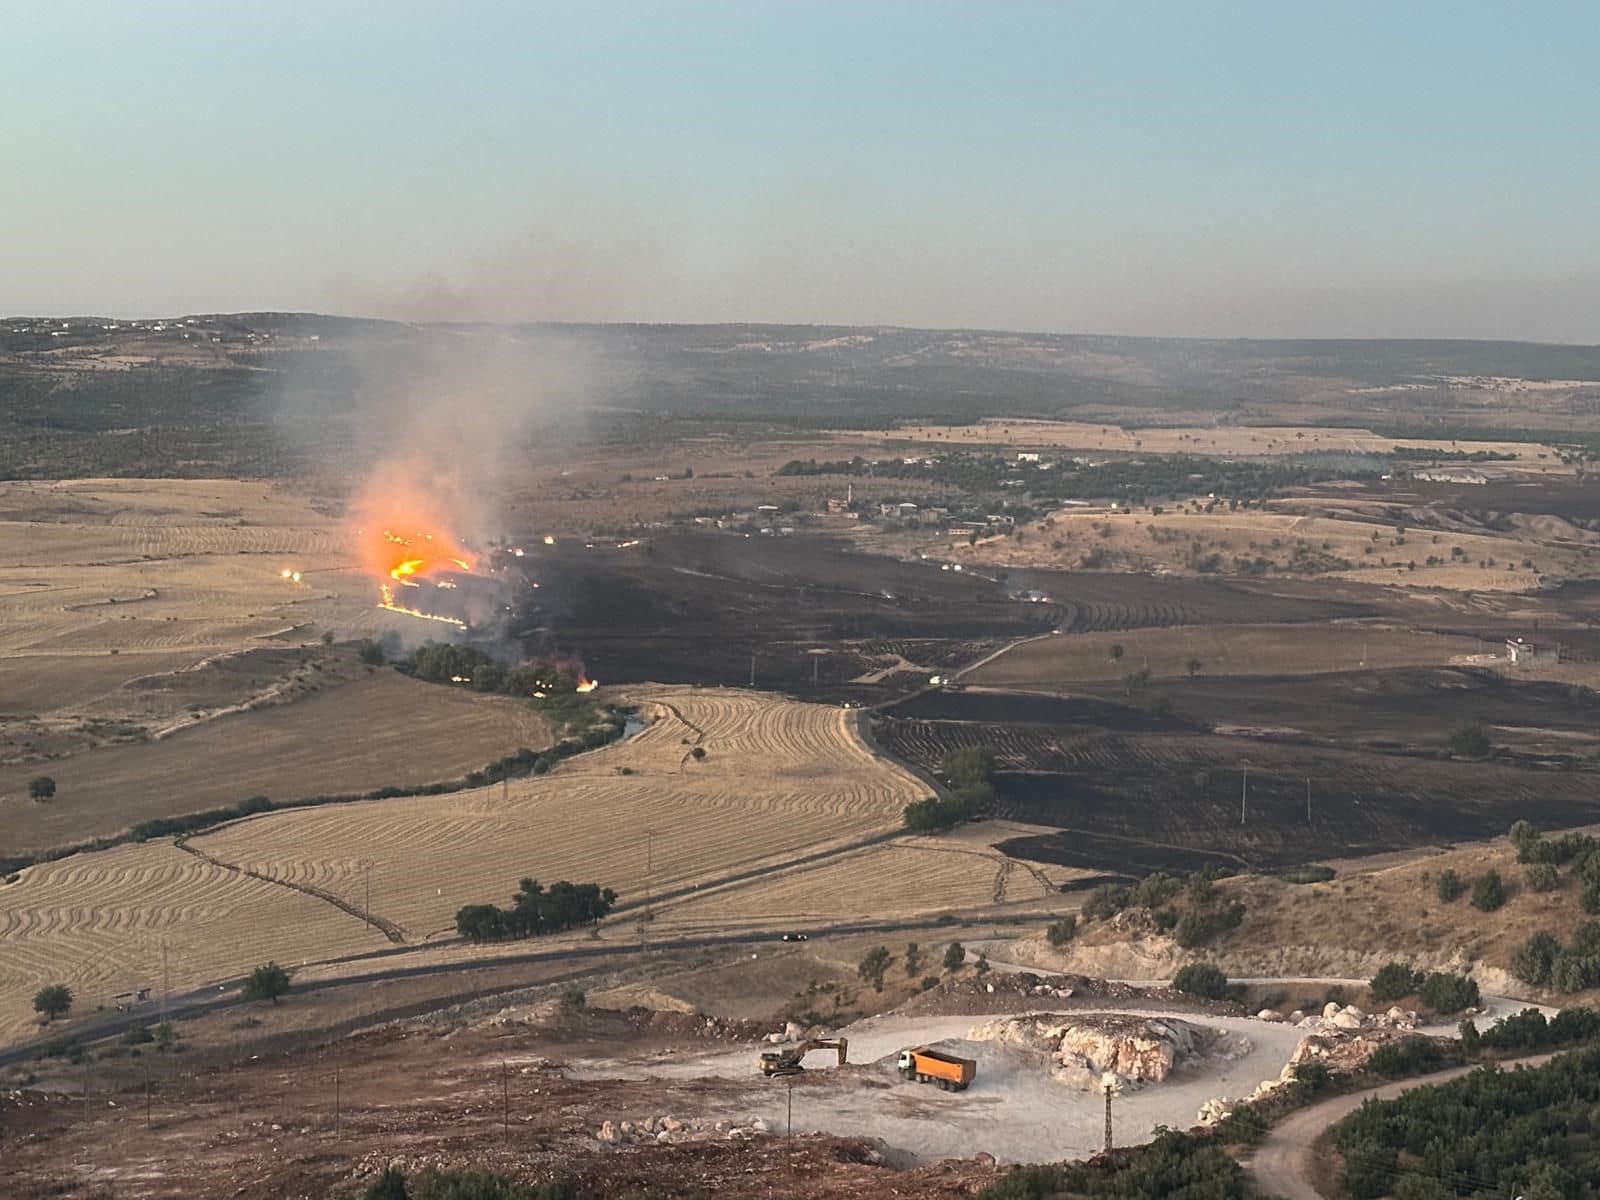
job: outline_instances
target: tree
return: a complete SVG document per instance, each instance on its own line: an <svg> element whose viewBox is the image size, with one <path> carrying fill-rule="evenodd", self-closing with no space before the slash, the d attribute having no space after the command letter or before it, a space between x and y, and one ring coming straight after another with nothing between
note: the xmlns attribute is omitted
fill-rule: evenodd
<svg viewBox="0 0 1600 1200"><path fill-rule="evenodd" d="M1446 972L1436 972L1428 975L1418 990L1418 996L1423 1005L1439 1014L1450 1014L1466 1008L1478 1006L1481 997L1477 983L1469 977Z"/></svg>
<svg viewBox="0 0 1600 1200"><path fill-rule="evenodd" d="M1125 647L1120 643L1114 643L1110 646L1109 653L1112 660L1120 661L1124 657L1125 651Z"/></svg>
<svg viewBox="0 0 1600 1200"><path fill-rule="evenodd" d="M382 645L373 639L364 639L358 645L357 651L359 659L362 663L373 666L381 666L385 661L385 654Z"/></svg>
<svg viewBox="0 0 1600 1200"><path fill-rule="evenodd" d="M1504 905L1506 898L1505 890L1499 873L1493 869L1475 879L1472 887L1471 904L1480 911L1489 912L1497 910Z"/></svg>
<svg viewBox="0 0 1600 1200"><path fill-rule="evenodd" d="M1187 673L1191 678L1199 674L1203 667L1202 661L1197 657L1190 657L1186 663L1186 669Z"/></svg>
<svg viewBox="0 0 1600 1200"><path fill-rule="evenodd" d="M990 971L991 967L987 957L986 952L981 951L974 965L974 970L977 975L981 976L986 974Z"/></svg>
<svg viewBox="0 0 1600 1200"><path fill-rule="evenodd" d="M390 1165L370 1184L365 1194L364 1200L410 1200L404 1172L394 1165Z"/></svg>
<svg viewBox="0 0 1600 1200"><path fill-rule="evenodd" d="M1532 863L1525 868L1524 877L1530 889L1535 892L1548 892L1558 890L1561 883L1559 870L1553 863Z"/></svg>
<svg viewBox="0 0 1600 1200"><path fill-rule="evenodd" d="M1458 726L1451 732L1447 744L1450 753L1456 756L1466 758L1483 758L1488 756L1493 748L1487 733L1482 725L1474 722L1469 722Z"/></svg>
<svg viewBox="0 0 1600 1200"><path fill-rule="evenodd" d="M1372 1001L1380 1003L1389 1003L1414 994L1422 986L1425 976L1414 970L1406 963L1395 961L1383 966L1370 981L1369 988Z"/></svg>
<svg viewBox="0 0 1600 1200"><path fill-rule="evenodd" d="M276 1006L290 988L290 975L286 969L273 961L256 968L246 979L241 992L243 1000L254 1002L269 1000Z"/></svg>
<svg viewBox="0 0 1600 1200"><path fill-rule="evenodd" d="M1075 915L1068 915L1050 925L1047 929L1047 935L1050 945L1058 948L1067 944L1074 938L1076 931L1077 919Z"/></svg>
<svg viewBox="0 0 1600 1200"><path fill-rule="evenodd" d="M862 979L872 983L875 991L882 992L884 974L891 961L891 955L887 948L881 945L875 947L868 952L858 965L858 974Z"/></svg>
<svg viewBox="0 0 1600 1200"><path fill-rule="evenodd" d="M919 944L913 941L907 943L904 958L906 973L908 977L915 977L919 972L923 961Z"/></svg>
<svg viewBox="0 0 1600 1200"><path fill-rule="evenodd" d="M52 799L56 793L57 786L53 778L46 776L38 776L29 781L28 790L31 799L38 802L43 802Z"/></svg>
<svg viewBox="0 0 1600 1200"><path fill-rule="evenodd" d="M70 1010L73 998L70 988L63 984L52 984L42 988L34 995L33 1006L35 1011L45 1016L47 1022L52 1022L57 1018L65 1015Z"/></svg>
<svg viewBox="0 0 1600 1200"><path fill-rule="evenodd" d="M1172 985L1175 990L1188 994L1213 999L1222 999L1226 994L1229 979L1217 966L1207 963L1191 963L1180 969L1174 977Z"/></svg>
<svg viewBox="0 0 1600 1200"><path fill-rule="evenodd" d="M951 972L961 969L965 962L965 949L960 942L951 942L945 951L942 962L944 969Z"/></svg>
<svg viewBox="0 0 1600 1200"><path fill-rule="evenodd" d="M1521 981L1534 986L1547 986L1551 981L1553 965L1563 950L1559 942L1550 932L1542 931L1535 933L1512 954L1511 965L1512 974Z"/></svg>
<svg viewBox="0 0 1600 1200"><path fill-rule="evenodd" d="M1466 885L1454 869L1446 868L1439 876L1436 885L1436 892L1440 900L1447 903L1455 901L1466 889Z"/></svg>

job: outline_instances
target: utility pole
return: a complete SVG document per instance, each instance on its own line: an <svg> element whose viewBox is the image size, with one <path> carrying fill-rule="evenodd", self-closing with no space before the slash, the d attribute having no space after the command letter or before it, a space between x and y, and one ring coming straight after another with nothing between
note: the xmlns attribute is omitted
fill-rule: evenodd
<svg viewBox="0 0 1600 1200"><path fill-rule="evenodd" d="M509 1144L509 1087L508 1066L505 1060L502 1060L503 1126L503 1138Z"/></svg>
<svg viewBox="0 0 1600 1200"><path fill-rule="evenodd" d="M1248 763L1243 766L1241 794L1241 802L1240 823L1243 827L1246 822L1246 806L1248 786Z"/></svg>
<svg viewBox="0 0 1600 1200"><path fill-rule="evenodd" d="M750 678L749 685L753 690L756 685L756 654L752 652L750 667Z"/></svg>
<svg viewBox="0 0 1600 1200"><path fill-rule="evenodd" d="M1103 1084L1105 1105L1104 1110L1104 1152L1109 1154L1113 1148L1112 1101L1115 1088L1113 1082L1108 1081Z"/></svg>
<svg viewBox="0 0 1600 1200"><path fill-rule="evenodd" d="M1306 782L1306 809L1307 821L1308 827L1312 822L1312 809L1311 780L1308 776Z"/></svg>
<svg viewBox="0 0 1600 1200"><path fill-rule="evenodd" d="M168 947L167 942L164 937L160 943L162 966L162 986L159 1010L159 1023L165 1026L167 1019L167 1008L169 984L168 959Z"/></svg>
<svg viewBox="0 0 1600 1200"><path fill-rule="evenodd" d="M370 929L372 924L370 913L370 872L372 864L369 860L363 860L363 867L365 886L364 918L367 929Z"/></svg>
<svg viewBox="0 0 1600 1200"><path fill-rule="evenodd" d="M341 1123L341 1112L340 1071L337 1060L334 1065L334 1099L335 1135L339 1135Z"/></svg>
<svg viewBox="0 0 1600 1200"><path fill-rule="evenodd" d="M786 1154L788 1158L791 1174L794 1170L792 1105L794 1078L791 1074L786 1080L787 1089L786 1138Z"/></svg>

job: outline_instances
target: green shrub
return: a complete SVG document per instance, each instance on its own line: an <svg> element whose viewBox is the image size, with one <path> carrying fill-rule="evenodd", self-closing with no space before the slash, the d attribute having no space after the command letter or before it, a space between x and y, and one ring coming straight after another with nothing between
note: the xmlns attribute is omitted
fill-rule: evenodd
<svg viewBox="0 0 1600 1200"><path fill-rule="evenodd" d="M1527 866L1524 872L1524 879L1531 891L1541 893L1558 890L1562 884L1558 867L1550 863L1535 863Z"/></svg>
<svg viewBox="0 0 1600 1200"><path fill-rule="evenodd" d="M1436 892L1440 900L1447 903L1453 902L1463 894L1467 886L1454 869L1446 868L1439 876L1436 883Z"/></svg>
<svg viewBox="0 0 1600 1200"><path fill-rule="evenodd" d="M1481 1000L1478 985L1470 977L1444 972L1436 972L1428 975L1416 993L1422 1004L1437 1013L1446 1015L1458 1012L1465 1008L1478 1006Z"/></svg>
<svg viewBox="0 0 1600 1200"><path fill-rule="evenodd" d="M1092 891L1082 907L1082 912L1085 917L1093 919L1109 919L1129 906L1132 894L1128 887L1114 884L1104 884L1097 887Z"/></svg>
<svg viewBox="0 0 1600 1200"><path fill-rule="evenodd" d="M1472 885L1471 905L1480 911L1489 912L1497 910L1505 904L1506 896L1503 882L1497 871L1491 870L1476 878Z"/></svg>
<svg viewBox="0 0 1600 1200"><path fill-rule="evenodd" d="M1225 974L1215 965L1207 963L1191 963L1180 969L1173 978L1172 987L1179 992L1211 999L1222 999L1227 995L1228 980Z"/></svg>
<svg viewBox="0 0 1600 1200"><path fill-rule="evenodd" d="M1373 1001L1379 1003L1389 1003L1415 994L1424 982L1424 975L1402 962L1390 962L1380 969L1369 983L1369 990Z"/></svg>
<svg viewBox="0 0 1600 1200"><path fill-rule="evenodd" d="M1071 942L1076 932L1077 918L1073 915L1068 915L1050 925L1047 930L1047 936L1051 945L1055 947L1061 947Z"/></svg>

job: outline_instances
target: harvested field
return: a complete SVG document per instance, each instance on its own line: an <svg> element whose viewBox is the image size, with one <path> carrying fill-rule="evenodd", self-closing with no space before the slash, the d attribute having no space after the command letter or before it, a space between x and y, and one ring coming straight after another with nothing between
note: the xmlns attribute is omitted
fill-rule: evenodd
<svg viewBox="0 0 1600 1200"><path fill-rule="evenodd" d="M1446 664L1457 658L1483 653L1486 647L1475 638L1428 633L1367 621L1342 621L1311 625L1247 625L1153 629L1123 634L1102 633L1043 638L1019 644L963 677L967 682L996 687L1069 688L1083 683L1121 680L1131 672L1149 670L1153 678L1186 677L1190 659L1198 659L1205 675L1285 675ZM1113 646L1123 647L1122 657L1113 657Z"/></svg>
<svg viewBox="0 0 1600 1200"><path fill-rule="evenodd" d="M864 916L917 915L1047 900L1057 894L1057 885L1077 873L1055 866L1045 867L1009 857L993 848L1000 840L1050 833L1048 828L993 821L968 825L940 837L908 837L862 849L827 861L722 889L711 896L685 899L659 909L652 930L657 933L736 929L807 928L822 922L857 920Z"/></svg>
<svg viewBox="0 0 1600 1200"><path fill-rule="evenodd" d="M1515 465L1560 469L1550 447L1523 442L1433 440L1422 437L1395 440L1364 429L1303 426L1216 426L1124 428L1116 425L1005 418L990 418L968 425L904 425L891 430L840 432L840 441L867 439L889 443L929 443L936 447L952 445L988 445L1126 452L1130 453L1257 457L1325 453L1388 454L1398 446L1441 451L1485 452L1516 455ZM1548 461L1538 464L1538 453L1549 454Z"/></svg>
<svg viewBox="0 0 1600 1200"><path fill-rule="evenodd" d="M125 846L27 869L16 883L0 887L0 1042L19 1038L32 1030L31 996L40 986L60 982L72 987L76 1011L111 1005L115 995L143 987L161 989L162 943L166 942L171 983L176 992L210 980L237 976L272 958L290 966L303 960L313 948L323 954L378 950L387 944L380 932L323 901L207 863L167 842Z"/></svg>
<svg viewBox="0 0 1600 1200"><path fill-rule="evenodd" d="M927 790L906 772L874 757L855 732L853 713L750 693L661 689L645 694L660 719L638 736L571 761L549 775L449 796L389 800L266 815L192 839L192 846L206 854L278 878L352 896L362 883L362 861L371 861L372 910L402 928L409 942L452 934L455 911L465 903L506 902L523 876L598 882L616 889L625 903L642 901L646 883L646 829L653 830L651 889L657 897L738 874L775 868L802 856L894 829L905 804ZM692 758L690 748L704 748L704 759Z"/></svg>
<svg viewBox="0 0 1600 1200"><path fill-rule="evenodd" d="M995 564L1011 568L1092 567L1134 573L1289 577L1335 577L1405 587L1529 592L1548 579L1588 574L1596 570L1593 555L1600 539L1547 518L1502 520L1493 525L1461 519L1420 528L1414 516L1385 520L1373 514L1322 515L1316 510L1336 507L1334 502L1271 501L1269 511L1216 511L1179 507L1153 512L1064 509L1026 527L1025 538L990 538L971 546L957 537L938 552L971 564Z"/></svg>
<svg viewBox="0 0 1600 1200"><path fill-rule="evenodd" d="M552 740L547 722L520 701L420 683L391 671L380 671L305 699L204 722L154 742L100 747L46 765L59 790L51 803L34 803L27 796L27 781L42 770L38 762L0 768L0 855L18 855L117 833L140 821L233 804L258 793L280 800L426 783L460 776L522 746L541 749Z"/></svg>

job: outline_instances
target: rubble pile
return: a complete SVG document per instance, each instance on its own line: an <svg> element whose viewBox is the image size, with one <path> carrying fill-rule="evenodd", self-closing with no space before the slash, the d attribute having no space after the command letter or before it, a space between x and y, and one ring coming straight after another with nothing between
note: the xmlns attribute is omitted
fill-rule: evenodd
<svg viewBox="0 0 1600 1200"><path fill-rule="evenodd" d="M606 1119L596 1130L595 1137L602 1143L615 1146L648 1144L647 1143L672 1145L710 1141L742 1141L768 1134L770 1130L766 1122L758 1117L745 1120L681 1120L670 1115L658 1116L652 1115L641 1121Z"/></svg>
<svg viewBox="0 0 1600 1200"><path fill-rule="evenodd" d="M1381 1045L1411 1036L1418 1024L1417 1012L1392 1007L1383 1013L1369 1014L1354 1005L1344 1006L1330 1001L1317 1015L1296 1011L1286 1017L1267 1009L1257 1015L1265 1021L1287 1021L1306 1032L1277 1078L1261 1082L1243 1103L1258 1100L1293 1082L1300 1064L1313 1061L1336 1073L1349 1073L1361 1069ZM1203 1125L1214 1124L1233 1112L1240 1102L1217 1097L1203 1103L1197 1120Z"/></svg>

